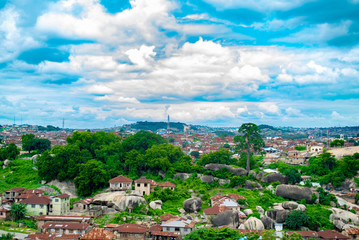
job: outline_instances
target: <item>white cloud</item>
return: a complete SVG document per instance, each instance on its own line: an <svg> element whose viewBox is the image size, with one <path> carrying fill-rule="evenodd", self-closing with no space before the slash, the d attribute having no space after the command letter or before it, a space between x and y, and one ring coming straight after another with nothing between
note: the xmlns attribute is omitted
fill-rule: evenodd
<svg viewBox="0 0 359 240"><path fill-rule="evenodd" d="M332 111L331 116L333 120L341 120L345 118L342 116L342 115L335 111Z"/></svg>
<svg viewBox="0 0 359 240"><path fill-rule="evenodd" d="M126 55L128 56L132 63L136 64L140 67L147 67L149 62L151 62L153 61L153 57L157 54L153 51L155 47L156 46L147 46L143 45L139 48L141 49L131 49L125 52Z"/></svg>

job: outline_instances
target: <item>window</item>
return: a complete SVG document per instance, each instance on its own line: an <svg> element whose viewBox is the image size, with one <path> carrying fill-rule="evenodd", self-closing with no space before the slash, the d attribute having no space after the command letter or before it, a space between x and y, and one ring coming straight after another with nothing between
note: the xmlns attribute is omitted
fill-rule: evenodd
<svg viewBox="0 0 359 240"><path fill-rule="evenodd" d="M31 208L35 208L35 204L33 204L32 203Z"/></svg>
<svg viewBox="0 0 359 240"><path fill-rule="evenodd" d="M138 182L137 187L140 187L140 184Z"/></svg>
<svg viewBox="0 0 359 240"><path fill-rule="evenodd" d="M144 187L147 187L147 183L144 183Z"/></svg>
<svg viewBox="0 0 359 240"><path fill-rule="evenodd" d="M175 227L175 231L178 232L180 231L179 227Z"/></svg>
<svg viewBox="0 0 359 240"><path fill-rule="evenodd" d="M56 197L55 202L59 202L59 198L58 200Z"/></svg>
<svg viewBox="0 0 359 240"><path fill-rule="evenodd" d="M40 207L41 208L43 208L45 206L41 204Z"/></svg>

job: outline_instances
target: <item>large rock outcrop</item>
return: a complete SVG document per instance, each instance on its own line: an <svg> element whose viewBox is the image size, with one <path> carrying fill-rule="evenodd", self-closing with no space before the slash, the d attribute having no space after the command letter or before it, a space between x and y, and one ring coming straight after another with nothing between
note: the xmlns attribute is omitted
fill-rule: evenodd
<svg viewBox="0 0 359 240"><path fill-rule="evenodd" d="M241 168L236 168L228 165L222 164L218 164L212 163L204 166L204 169L208 170L217 171L224 169L222 168L227 168L229 172L233 173L236 176L242 176L247 175L248 172L245 169Z"/></svg>
<svg viewBox="0 0 359 240"><path fill-rule="evenodd" d="M348 228L353 225L359 226L359 220L358 215L351 212L336 208L332 208L333 214L330 215L330 220L337 229L342 230L346 228Z"/></svg>
<svg viewBox="0 0 359 240"><path fill-rule="evenodd" d="M70 181L63 181L61 182L57 180L53 180L47 183L49 186L53 185L57 187L62 193L66 193L70 195L70 198L76 198L78 197L76 192L76 188L74 182Z"/></svg>
<svg viewBox="0 0 359 240"><path fill-rule="evenodd" d="M207 175L199 175L201 181L206 183L209 184L213 183L215 181L213 176Z"/></svg>
<svg viewBox="0 0 359 240"><path fill-rule="evenodd" d="M295 202L291 201L286 201L288 202L283 202L282 205L283 208L288 210L292 210L297 209L299 204Z"/></svg>
<svg viewBox="0 0 359 240"><path fill-rule="evenodd" d="M284 223L287 217L290 212L289 210L284 210L274 209L266 212L266 216L274 220L275 222L280 223Z"/></svg>
<svg viewBox="0 0 359 240"><path fill-rule="evenodd" d="M202 200L199 198L190 198L192 199L188 199L183 202L183 206L186 212L191 213L197 212L201 209L202 205Z"/></svg>
<svg viewBox="0 0 359 240"><path fill-rule="evenodd" d="M297 187L299 186L281 184L276 187L276 192L274 193L278 196L279 196L292 200L299 201L303 199L307 200L306 201L306 202L311 203L312 201L312 195L313 193L311 189L306 187Z"/></svg>
<svg viewBox="0 0 359 240"><path fill-rule="evenodd" d="M288 177L279 173L272 173L267 175L266 175L260 180L263 182L270 183L277 182L277 181L281 183L282 184L287 184L288 182Z"/></svg>
<svg viewBox="0 0 359 240"><path fill-rule="evenodd" d="M226 211L225 211L217 215L212 219L212 223L214 227L225 226L231 226L237 228L239 224L239 216L238 211L230 210Z"/></svg>
<svg viewBox="0 0 359 240"><path fill-rule="evenodd" d="M116 209L118 211L125 211L126 209L127 208L132 209L139 204L145 203L146 202L144 198L138 194L130 193L128 194L122 191L119 191L115 192L110 192L99 194L94 196L94 199L93 204L96 205L101 205Z"/></svg>
<svg viewBox="0 0 359 240"><path fill-rule="evenodd" d="M254 217L250 217L249 219L244 222L245 223L240 226L240 229L255 230L265 230L264 225L261 220Z"/></svg>
<svg viewBox="0 0 359 240"><path fill-rule="evenodd" d="M274 229L275 223L275 221L267 216L263 216L261 219L261 220L263 224L265 229Z"/></svg>
<svg viewBox="0 0 359 240"><path fill-rule="evenodd" d="M161 200L154 200L156 201L152 201L149 203L149 207L152 209L160 209L162 208L162 204L163 204Z"/></svg>
<svg viewBox="0 0 359 240"><path fill-rule="evenodd" d="M173 178L174 179L179 178L184 181L190 177L191 177L191 174L185 173L176 173Z"/></svg>

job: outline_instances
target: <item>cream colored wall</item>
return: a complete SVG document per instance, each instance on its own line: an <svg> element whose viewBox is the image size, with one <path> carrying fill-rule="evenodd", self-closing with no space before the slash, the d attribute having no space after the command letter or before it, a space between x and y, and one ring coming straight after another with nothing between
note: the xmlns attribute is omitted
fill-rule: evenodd
<svg viewBox="0 0 359 240"><path fill-rule="evenodd" d="M69 197L67 198L62 198L54 197L52 200L51 205L52 203L52 213L51 211L50 215L67 215L70 211L70 202Z"/></svg>
<svg viewBox="0 0 359 240"><path fill-rule="evenodd" d="M151 184L147 183L147 186L145 186L145 183L135 183L135 190L141 191L140 192L141 194L148 195L150 194L150 190Z"/></svg>
<svg viewBox="0 0 359 240"><path fill-rule="evenodd" d="M47 215L48 213L48 205L40 204L25 204L26 206L27 214L32 216Z"/></svg>

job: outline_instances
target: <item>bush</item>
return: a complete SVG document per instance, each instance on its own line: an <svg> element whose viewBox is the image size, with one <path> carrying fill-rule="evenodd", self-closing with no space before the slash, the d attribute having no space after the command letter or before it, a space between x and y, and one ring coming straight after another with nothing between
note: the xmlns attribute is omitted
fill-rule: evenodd
<svg viewBox="0 0 359 240"><path fill-rule="evenodd" d="M294 230L298 229L303 226L307 226L309 219L307 215L303 212L299 210L294 210L289 213L285 221L285 225L289 228Z"/></svg>

